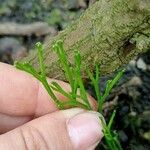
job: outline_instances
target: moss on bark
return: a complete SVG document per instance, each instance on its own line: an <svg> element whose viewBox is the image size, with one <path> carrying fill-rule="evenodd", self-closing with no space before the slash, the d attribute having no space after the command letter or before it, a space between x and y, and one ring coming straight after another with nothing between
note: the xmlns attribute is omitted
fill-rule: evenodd
<svg viewBox="0 0 150 150"><path fill-rule="evenodd" d="M127 63L136 56L140 53L149 50L150 40L150 4L149 0L99 0L86 10L81 17L69 26L63 31L59 33L56 37L52 39L48 39L45 43L45 62L47 70L47 76L55 78L65 80L64 75L56 55L52 50L52 46L55 41L60 39L64 40L64 46L70 62L70 65L73 65L73 56L75 50L79 50L81 54L83 63L82 68L83 77L87 77L84 73L87 65L92 70L96 61L100 65L102 74L111 73L119 67ZM28 61L32 63L38 70L38 62L36 53L32 53L26 58L22 61Z"/></svg>

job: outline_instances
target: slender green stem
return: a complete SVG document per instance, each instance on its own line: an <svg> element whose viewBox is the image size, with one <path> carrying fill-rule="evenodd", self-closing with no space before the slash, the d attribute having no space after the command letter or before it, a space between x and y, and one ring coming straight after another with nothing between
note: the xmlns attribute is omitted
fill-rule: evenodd
<svg viewBox="0 0 150 150"><path fill-rule="evenodd" d="M65 101L67 102L62 102L62 104L66 106L67 105L71 106L72 107L80 107L84 109L88 110L88 109L87 105L84 104L78 101Z"/></svg>
<svg viewBox="0 0 150 150"><path fill-rule="evenodd" d="M36 47L38 54L39 63L40 67L41 75L46 78L45 69L44 61L43 54L44 49L42 44L39 42L37 44L36 42Z"/></svg>
<svg viewBox="0 0 150 150"><path fill-rule="evenodd" d="M51 89L47 81L45 71L44 59L43 54L43 50L44 50L43 46L39 41L37 44L36 42L36 47L38 54L39 63L41 72L41 79L40 80L44 86L48 93L52 98L53 100L56 104L58 108L63 109L64 109L64 108L61 103L57 98Z"/></svg>
<svg viewBox="0 0 150 150"><path fill-rule="evenodd" d="M39 41L36 45L36 48L38 53L39 65L40 69L40 73L39 73L28 63L22 63L16 62L15 64L17 68L25 71L31 74L41 82L45 88L52 99L59 109L64 109L67 107L80 107L85 109L92 110L92 108L89 102L86 91L84 85L81 73L81 57L79 53L80 52L76 52L74 57L75 61L75 65L71 67L69 63L68 59L63 46L63 42L59 40L54 45L54 49L55 49L66 76L70 84L71 90L71 92L67 92L63 90L63 89L57 82L53 82L49 85L48 80L47 82L45 67L43 53L44 49L42 44ZM98 110L101 114L102 112L102 108L105 101L110 92L114 86L122 76L125 70L121 70L112 80L108 80L107 83L105 90L103 94L101 93L99 84L100 73L98 65L96 65L96 73L95 77L87 67L87 73L89 77L90 78L95 90L97 101L98 99ZM114 132L111 131L112 126L116 112L114 110L107 126L104 119L102 115L100 118L102 123L104 135L106 140L107 145L110 150L122 150L119 140L117 136ZM68 100L69 101L62 102L58 99L53 91L53 90L58 92L65 96ZM78 89L80 93L78 96L77 91ZM78 99L82 99L82 102L79 102Z"/></svg>
<svg viewBox="0 0 150 150"><path fill-rule="evenodd" d="M108 125L106 125L106 124L102 122L104 135L107 145L109 148L109 150L122 150L121 144L120 143L116 134L111 131L112 124L114 120L116 114L116 110L114 110L109 121Z"/></svg>
<svg viewBox="0 0 150 150"><path fill-rule="evenodd" d="M69 93L62 89L62 87L56 82L52 82L51 85L49 85L52 89L58 92L59 92L67 98L71 100L74 100L71 98L73 98L71 94L72 93Z"/></svg>
<svg viewBox="0 0 150 150"><path fill-rule="evenodd" d="M87 105L89 110L92 110L92 108L87 97L87 95L83 82L81 72L81 57L78 51L77 53L76 51L75 56L75 65L76 65L75 69L75 73L78 85L79 85L80 94L82 99L86 104Z"/></svg>
<svg viewBox="0 0 150 150"><path fill-rule="evenodd" d="M47 81L47 79L46 81L44 77L41 81L43 85L47 91L49 95L50 95L52 99L55 103L59 109L64 109L64 107L61 102L62 101L59 101L51 89Z"/></svg>
<svg viewBox="0 0 150 150"><path fill-rule="evenodd" d="M117 139L116 141L116 137L113 136L110 130L106 127L105 126L104 136L107 144L110 150L122 150L121 145L117 144L120 143Z"/></svg>
<svg viewBox="0 0 150 150"><path fill-rule="evenodd" d="M71 70L69 66L69 63L66 55L65 52L63 45L63 42L60 40L56 42L53 47L56 51L61 62L61 64L65 73L65 75L69 82L71 86L71 88L75 87L73 85L73 76Z"/></svg>
<svg viewBox="0 0 150 150"><path fill-rule="evenodd" d="M112 125L116 114L116 110L114 110L109 121L108 125L108 129L111 130Z"/></svg>
<svg viewBox="0 0 150 150"><path fill-rule="evenodd" d="M98 111L101 112L102 112L102 107L104 102L108 96L112 89L117 83L121 78L122 77L125 70L126 69L122 69L122 70L118 72L116 76L111 80L108 80L107 83L104 94L102 95L99 101L98 106Z"/></svg>

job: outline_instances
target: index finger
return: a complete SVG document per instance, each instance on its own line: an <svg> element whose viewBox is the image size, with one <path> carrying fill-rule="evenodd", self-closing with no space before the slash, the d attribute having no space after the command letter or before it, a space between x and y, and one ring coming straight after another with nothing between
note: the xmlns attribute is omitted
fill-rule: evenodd
<svg viewBox="0 0 150 150"><path fill-rule="evenodd" d="M31 75L23 71L18 70L12 66L6 64L0 63L0 113L17 116L40 116L57 110L57 108L50 96L49 96L47 92L40 82ZM64 90L69 91L70 89L69 85L66 83L61 81L57 81L63 88ZM57 98L63 100L66 98L64 96L59 93L56 93ZM95 110L96 106L96 102L91 98L89 98Z"/></svg>

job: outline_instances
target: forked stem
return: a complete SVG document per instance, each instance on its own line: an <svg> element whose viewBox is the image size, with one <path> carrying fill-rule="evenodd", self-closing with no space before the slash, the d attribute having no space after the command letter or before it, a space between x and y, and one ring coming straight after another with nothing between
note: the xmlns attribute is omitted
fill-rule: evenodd
<svg viewBox="0 0 150 150"><path fill-rule="evenodd" d="M25 71L31 74L41 82L56 105L59 109L64 109L67 107L65 106L74 107L80 107L88 110L92 110L84 85L82 78L81 71L81 57L79 53L80 52L76 52L74 57L75 61L74 66L72 66L69 62L63 46L63 42L59 39L53 46L60 60L64 72L66 77L70 84L71 90L72 91L67 93L67 92L63 90L63 88L56 82L52 82L50 85L47 80L46 75L44 60L43 54L44 48L43 46L39 41L36 45L37 52L38 54L40 73L37 72L33 67L33 66L28 63L22 63L16 62L15 65L17 68ZM98 110L101 114L102 112L102 107L107 97L112 89L120 79L122 76L125 70L121 70L114 78L114 79L108 81L106 86L105 91L103 94L101 93L99 84L98 84L100 76L99 73L99 68L96 64L96 76L93 75L87 67L87 73L94 87L96 95L98 102ZM110 150L122 150L121 146L118 139L113 133L111 130L112 123L113 123L116 112L115 110L112 115L108 124L107 126L104 119L102 116L100 118L103 126L103 130L107 145ZM65 102L61 102L56 96L53 91L53 90L58 92L65 96L68 100ZM80 95L77 94L77 90L79 90L80 94ZM79 102L78 99L82 99L82 102Z"/></svg>

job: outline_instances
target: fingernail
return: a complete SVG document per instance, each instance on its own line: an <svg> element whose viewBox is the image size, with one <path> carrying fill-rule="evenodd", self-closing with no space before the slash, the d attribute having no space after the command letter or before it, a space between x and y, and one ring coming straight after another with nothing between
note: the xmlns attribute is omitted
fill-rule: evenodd
<svg viewBox="0 0 150 150"><path fill-rule="evenodd" d="M94 149L103 136L101 123L99 117L99 113L98 113L91 111L83 111L68 119L67 123L67 127L69 135L73 145L76 150L81 149Z"/></svg>

